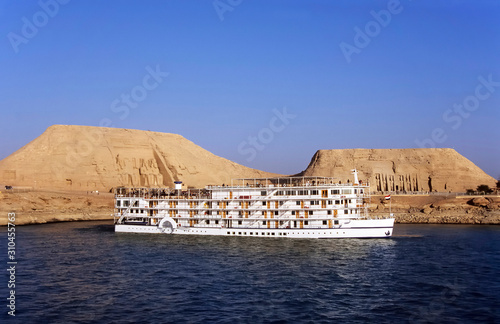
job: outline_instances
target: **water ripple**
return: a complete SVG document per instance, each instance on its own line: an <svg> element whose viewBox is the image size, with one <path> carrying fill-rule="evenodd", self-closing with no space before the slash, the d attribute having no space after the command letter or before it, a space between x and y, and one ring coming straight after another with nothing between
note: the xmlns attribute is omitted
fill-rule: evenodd
<svg viewBox="0 0 500 324"><path fill-rule="evenodd" d="M483 323L499 321L500 286L496 276L500 272L499 241L500 227L398 225L401 236L388 240L327 240L148 235L113 233L111 225L101 222L38 225L19 228L17 236L19 261L16 291L18 320L25 323L38 322L63 323L255 323L329 323L337 321L354 323L379 322L438 322L449 323L459 321ZM5 230L0 243L6 245Z"/></svg>

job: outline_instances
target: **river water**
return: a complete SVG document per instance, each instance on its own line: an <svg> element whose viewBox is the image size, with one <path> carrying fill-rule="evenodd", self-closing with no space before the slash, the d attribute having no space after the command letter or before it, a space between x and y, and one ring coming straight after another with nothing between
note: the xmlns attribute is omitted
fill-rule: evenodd
<svg viewBox="0 0 500 324"><path fill-rule="evenodd" d="M15 318L7 314L9 271L3 271L0 284L3 301L1 323L34 323L329 323L336 322L357 323L374 322L397 323L452 323L456 322L487 323L500 322L500 226L434 225L396 225L393 239L349 239L331 240L138 234L114 233L110 222L72 222L16 227ZM1 228L2 263L7 270L7 228Z"/></svg>

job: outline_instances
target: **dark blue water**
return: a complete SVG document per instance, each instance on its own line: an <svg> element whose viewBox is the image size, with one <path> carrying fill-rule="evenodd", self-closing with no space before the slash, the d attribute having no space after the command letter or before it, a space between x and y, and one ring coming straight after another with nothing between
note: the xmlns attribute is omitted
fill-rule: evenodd
<svg viewBox="0 0 500 324"><path fill-rule="evenodd" d="M34 323L260 323L286 323L379 322L444 323L467 322L487 323L500 322L500 226L396 225L394 239L355 239L333 240L227 237L133 234L114 233L109 222L79 222L16 227L16 318L7 315L7 274L3 271L0 284L3 301L1 322ZM7 234L4 227L1 233L2 265L6 270Z"/></svg>

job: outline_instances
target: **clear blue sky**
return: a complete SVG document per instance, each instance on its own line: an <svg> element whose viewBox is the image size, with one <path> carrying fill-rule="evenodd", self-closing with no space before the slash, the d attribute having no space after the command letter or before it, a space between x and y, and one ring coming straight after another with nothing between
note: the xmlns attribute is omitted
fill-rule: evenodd
<svg viewBox="0 0 500 324"><path fill-rule="evenodd" d="M36 137L52 124L97 125L110 122L113 127L177 133L219 156L262 170L290 174L303 171L317 149L445 147L454 148L495 178L500 176L500 55L500 1L486 1L366 1L336 1L324 0L300 1L214 0L202 1L81 1L73 0L9 1L0 1L0 89L1 125L0 158L4 158Z"/></svg>

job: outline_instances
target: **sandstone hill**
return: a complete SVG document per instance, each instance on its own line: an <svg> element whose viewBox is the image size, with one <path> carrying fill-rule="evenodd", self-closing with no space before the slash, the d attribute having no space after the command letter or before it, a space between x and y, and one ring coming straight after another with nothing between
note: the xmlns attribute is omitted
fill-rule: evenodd
<svg viewBox="0 0 500 324"><path fill-rule="evenodd" d="M28 187L38 189L91 190L107 191L114 187L123 186L149 187L172 186L174 181L183 181L184 187L203 187L208 184L228 184L232 178L257 177L268 177L277 175L246 167L215 155L194 144L180 135L136 130L96 127L55 125L50 127L40 136L0 162L0 184Z"/></svg>
<svg viewBox="0 0 500 324"><path fill-rule="evenodd" d="M278 175L249 168L212 154L179 135L146 131L98 127L53 125L40 136L0 162L0 184L27 187L36 189L91 190L107 191L114 187L123 186L150 187L173 186L173 181L183 181L185 187L203 187L208 184L228 184L232 178L257 177L270 177ZM452 149L345 149L341 150L318 150L307 168L299 175L335 177L344 182L352 178L351 169L356 168L359 172L359 178L370 182L372 191L428 192L463 192L467 189L475 189L480 183L495 187L495 179L485 173L470 161Z"/></svg>
<svg viewBox="0 0 500 324"><path fill-rule="evenodd" d="M231 178L254 177L272 177L278 175L248 168L212 154L179 135L135 130L79 126L66 126L56 125L49 128L40 136L0 162L0 184L16 186L21 190L7 190L0 188L0 212L16 212L16 225L74 220L110 219L113 211L113 195L101 192L120 186L172 187L174 181L181 180L188 187L202 187L208 184L228 184ZM496 181L471 162L452 149L348 149L344 150L320 150L315 154L307 168L299 175L336 177L343 182L353 178L351 169L356 168L359 172L359 178L370 182L372 190L378 192L399 191L400 195L395 195L391 202L398 223L445 223L500 224L500 201L498 197L476 198L455 197L450 195L401 195L401 193L418 191L461 192L485 184L494 187ZM382 196L372 196L371 210L373 214L387 214L387 202ZM2 218L0 225L6 225L7 218Z"/></svg>
<svg viewBox="0 0 500 324"><path fill-rule="evenodd" d="M410 192L422 191L427 192L464 192L468 189L474 189L482 183L494 188L496 183L495 179L488 175L473 163L461 155L453 149L445 148L436 148L432 149L354 149L320 150L316 152L306 170L299 175L308 176L320 176L335 177L342 181L352 179L351 170L355 168L359 171L359 178L369 180L372 191L383 192L391 191Z"/></svg>

